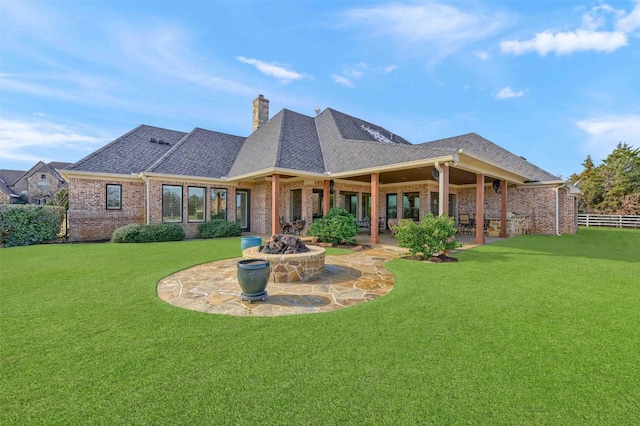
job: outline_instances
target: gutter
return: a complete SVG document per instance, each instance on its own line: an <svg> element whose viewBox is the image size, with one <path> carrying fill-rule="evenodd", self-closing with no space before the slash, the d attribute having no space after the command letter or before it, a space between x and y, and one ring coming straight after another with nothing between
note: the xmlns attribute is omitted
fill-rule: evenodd
<svg viewBox="0 0 640 426"><path fill-rule="evenodd" d="M555 194L555 204L556 202L555 209L555 227L556 231L555 232L556 236L561 236L561 235L559 231L559 189L563 188L565 186L564 183L563 184L554 188Z"/></svg>

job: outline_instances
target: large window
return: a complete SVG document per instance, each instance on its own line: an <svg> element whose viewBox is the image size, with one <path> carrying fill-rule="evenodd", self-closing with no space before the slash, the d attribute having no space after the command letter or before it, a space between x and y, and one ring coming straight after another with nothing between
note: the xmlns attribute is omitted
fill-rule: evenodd
<svg viewBox="0 0 640 426"><path fill-rule="evenodd" d="M121 185L112 184L108 184L106 187L106 206L107 210L122 210L122 194Z"/></svg>
<svg viewBox="0 0 640 426"><path fill-rule="evenodd" d="M290 195L290 220L298 220L302 219L302 189L294 189L296 190L291 190Z"/></svg>
<svg viewBox="0 0 640 426"><path fill-rule="evenodd" d="M188 187L188 222L202 222L206 219L204 217L205 211L205 188L197 187Z"/></svg>
<svg viewBox="0 0 640 426"><path fill-rule="evenodd" d="M431 192L430 197L431 197L430 212L435 216L439 216L439 192ZM457 203L455 194L449 194L449 217L457 217L456 212Z"/></svg>
<svg viewBox="0 0 640 426"><path fill-rule="evenodd" d="M397 213L397 194L387 194L386 198L387 202L387 212L386 210L387 215L387 219L394 219L398 218Z"/></svg>
<svg viewBox="0 0 640 426"><path fill-rule="evenodd" d="M250 214L250 190L242 190L238 189L236 192L236 222L239 223L243 231L248 232L250 229L250 224L249 220Z"/></svg>
<svg viewBox="0 0 640 426"><path fill-rule="evenodd" d="M182 222L182 187L180 186L163 185L162 202L162 210L163 222Z"/></svg>
<svg viewBox="0 0 640 426"><path fill-rule="evenodd" d="M211 219L218 219L227 220L227 189L221 189L213 188L211 191Z"/></svg>
<svg viewBox="0 0 640 426"><path fill-rule="evenodd" d="M419 221L419 210L420 198L418 192L412 192L403 194L403 218L413 219L415 221Z"/></svg>

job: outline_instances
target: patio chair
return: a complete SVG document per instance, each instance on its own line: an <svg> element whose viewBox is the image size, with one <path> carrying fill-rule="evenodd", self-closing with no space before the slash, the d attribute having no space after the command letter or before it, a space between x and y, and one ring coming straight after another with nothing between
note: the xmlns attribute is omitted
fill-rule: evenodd
<svg viewBox="0 0 640 426"><path fill-rule="evenodd" d="M459 233L462 234L468 233L470 236L471 232L472 226L471 220L469 214L459 214L458 225L459 229Z"/></svg>
<svg viewBox="0 0 640 426"><path fill-rule="evenodd" d="M281 231L284 234L290 234L294 233L293 225L290 223L285 221L283 216L279 216L279 220Z"/></svg>

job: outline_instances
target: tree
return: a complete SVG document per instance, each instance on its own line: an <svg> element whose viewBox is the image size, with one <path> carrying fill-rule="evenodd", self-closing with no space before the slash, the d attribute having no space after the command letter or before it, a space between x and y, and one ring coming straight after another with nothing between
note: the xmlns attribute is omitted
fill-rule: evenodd
<svg viewBox="0 0 640 426"><path fill-rule="evenodd" d="M579 206L579 211L588 213L595 212L610 214L640 214L640 149L635 149L625 143L619 143L611 154L596 168L589 155L582 164L584 168L580 174L574 174L571 178L579 187L584 194Z"/></svg>

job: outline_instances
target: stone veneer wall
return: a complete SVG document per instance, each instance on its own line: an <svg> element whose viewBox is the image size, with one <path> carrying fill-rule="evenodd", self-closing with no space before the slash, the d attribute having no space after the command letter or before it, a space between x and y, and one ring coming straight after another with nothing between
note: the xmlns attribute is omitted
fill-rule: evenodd
<svg viewBox="0 0 640 426"><path fill-rule="evenodd" d="M27 183L27 202L31 204L37 204L39 200L45 199L48 201L55 195L62 190L66 188L66 183L59 180L55 175L51 173L43 167L42 169L36 171L26 179ZM44 189L40 189L37 183L41 181L45 181L49 185ZM40 178L44 175L45 179Z"/></svg>
<svg viewBox="0 0 640 426"><path fill-rule="evenodd" d="M110 239L112 233L116 228L133 223L145 223L145 184L141 182L136 182L116 180L97 179L93 180L72 178L69 183L69 236L71 241L86 241ZM117 184L122 186L122 210L106 210L106 184Z"/></svg>
<svg viewBox="0 0 640 426"><path fill-rule="evenodd" d="M530 233L548 235L555 234L555 189L551 187L534 187L528 188L509 185L507 196L507 210L516 214L528 215L530 219ZM559 189L559 223L560 233L573 234L577 233L576 208L575 197L568 195L566 189ZM458 192L458 212L475 214L476 208L476 188L460 188ZM501 211L500 195L496 193L489 184L485 189L485 217L500 217Z"/></svg>

